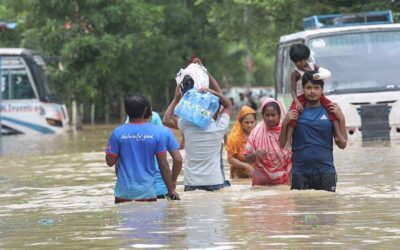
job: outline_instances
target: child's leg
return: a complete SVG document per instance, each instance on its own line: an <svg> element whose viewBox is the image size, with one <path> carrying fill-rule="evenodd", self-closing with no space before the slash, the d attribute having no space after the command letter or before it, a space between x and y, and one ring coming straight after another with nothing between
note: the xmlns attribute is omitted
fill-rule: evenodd
<svg viewBox="0 0 400 250"><path fill-rule="evenodd" d="M329 112L329 104L332 102L327 98L324 96L326 95L322 95L320 99L321 105L325 108L329 115L329 119L332 121L336 121L337 119L337 117L333 114Z"/></svg>

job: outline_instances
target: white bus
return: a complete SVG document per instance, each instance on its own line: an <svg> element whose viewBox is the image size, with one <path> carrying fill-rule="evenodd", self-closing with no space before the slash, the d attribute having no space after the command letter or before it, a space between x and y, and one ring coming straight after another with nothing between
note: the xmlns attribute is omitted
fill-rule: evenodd
<svg viewBox="0 0 400 250"><path fill-rule="evenodd" d="M68 128L68 114L65 105L59 102L54 96L48 85L43 69L45 65L41 56L37 53L31 50L18 48L14 49L10 48L0 48L1 82L0 111L1 133L6 135L15 134L43 134L64 133Z"/></svg>
<svg viewBox="0 0 400 250"><path fill-rule="evenodd" d="M305 19L305 28L315 28L287 35L281 37L277 47L275 77L276 98L288 108L292 100L290 92L290 76L294 66L289 57L289 48L294 43L304 43L311 49L310 61L330 70L332 74L331 78L325 81L324 91L327 97L340 105L345 115L347 128L350 140L357 139L365 141L372 140L400 139L400 24L392 23L391 12L383 12L389 17L386 21L379 17L370 19L375 21L368 22L368 17L375 13L367 13L347 16L341 15L315 16ZM335 21L329 25L324 24L324 18L330 18ZM314 20L315 25L310 25L310 20ZM365 22L360 22L361 18Z"/></svg>

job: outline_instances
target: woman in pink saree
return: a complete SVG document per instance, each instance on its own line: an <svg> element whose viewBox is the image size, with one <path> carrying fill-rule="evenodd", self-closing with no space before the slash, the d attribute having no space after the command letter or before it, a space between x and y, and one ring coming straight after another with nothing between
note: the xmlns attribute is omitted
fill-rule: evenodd
<svg viewBox="0 0 400 250"><path fill-rule="evenodd" d="M281 149L279 142L279 136L281 129L281 117L284 117L284 111L279 103L275 100L271 98L267 98L264 102L261 108L261 112L263 121L258 124L253 130L248 138L244 153L246 158L246 162L255 164L255 170L252 176L252 185L265 185L290 184L291 166L291 149L289 148Z"/></svg>

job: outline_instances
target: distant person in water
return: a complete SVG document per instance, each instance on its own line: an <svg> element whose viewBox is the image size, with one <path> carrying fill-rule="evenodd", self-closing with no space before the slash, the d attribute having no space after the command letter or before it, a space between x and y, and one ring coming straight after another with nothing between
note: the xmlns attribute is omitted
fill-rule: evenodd
<svg viewBox="0 0 400 250"><path fill-rule="evenodd" d="M172 199L180 199L178 193L176 193L168 163L166 157L167 150L165 133L159 126L148 123L148 119L151 113L151 107L149 101L141 93L135 93L127 97L124 102L126 112L129 117L129 123L120 126L114 129L110 137L106 151L106 162L108 166L112 167L118 162L118 171L114 194L116 203L128 201L157 201L156 184L156 178L155 155L159 166L161 174L168 189L168 196Z"/></svg>
<svg viewBox="0 0 400 250"><path fill-rule="evenodd" d="M245 161L245 157L244 153L247 140L249 135L256 125L256 111L248 106L242 106L237 116L237 118L230 134L229 134L226 146L228 163L231 165L230 170L230 178L248 178L252 176L254 170L253 166Z"/></svg>
<svg viewBox="0 0 400 250"><path fill-rule="evenodd" d="M291 164L291 152L289 148L282 149L279 142L279 137L281 130L281 118L283 115L283 110L280 104L275 100L271 98L267 98L264 102L261 108L262 121L253 129L248 138L244 153L246 161L251 164L254 164L255 168L252 178L252 186L264 185L289 184L290 182Z"/></svg>
<svg viewBox="0 0 400 250"><path fill-rule="evenodd" d="M285 145L289 139L291 142L293 153L293 164L291 185L291 189L309 189L324 190L332 192L336 191L337 176L333 158L333 138L339 148L344 149L347 144L347 134L345 122L345 118L339 106L335 103L330 103L328 112L322 105L321 100L323 93L324 82L321 80L315 80L314 75L318 72L314 71L306 71L302 78L302 83L304 92L304 96L306 100L302 114L295 110L290 110L283 121L282 130L279 139L281 146ZM291 121L298 121L292 136L288 139L290 125ZM338 127L334 126L333 121L329 119L329 113L335 115L338 123Z"/></svg>

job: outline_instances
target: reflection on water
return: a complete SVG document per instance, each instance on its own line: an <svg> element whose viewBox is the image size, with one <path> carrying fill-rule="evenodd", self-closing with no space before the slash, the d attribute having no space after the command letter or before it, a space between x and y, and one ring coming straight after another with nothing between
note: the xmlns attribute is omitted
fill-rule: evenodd
<svg viewBox="0 0 400 250"><path fill-rule="evenodd" d="M339 176L337 193L318 191L290 191L288 186L263 187L251 188L249 180L233 180L232 187L213 193L198 191L183 193L181 176L179 188L182 200L174 202L165 200L151 203L133 203L113 204L113 189L115 178L113 169L105 166L103 152L111 127L91 127L82 132L60 136L24 137L3 137L0 167L0 248L100 248L150 248L233 249L254 248L271 249L292 248L296 249L311 248L350 248L395 249L400 241L400 167L400 142L362 144L361 142L351 144L345 151L335 149L335 162Z"/></svg>

